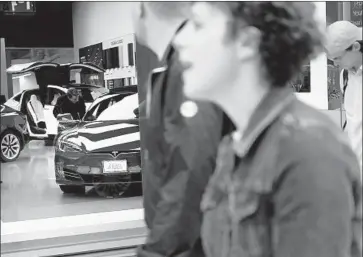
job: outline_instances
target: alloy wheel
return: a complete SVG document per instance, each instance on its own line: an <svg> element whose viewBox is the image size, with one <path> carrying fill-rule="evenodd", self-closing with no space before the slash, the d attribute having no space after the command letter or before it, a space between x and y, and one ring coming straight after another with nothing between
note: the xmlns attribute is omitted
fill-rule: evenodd
<svg viewBox="0 0 363 257"><path fill-rule="evenodd" d="M8 159L8 160L12 160L16 158L18 155L20 151L20 142L17 136L13 134L9 133L10 134L6 134L2 139L1 144L1 151L4 157Z"/></svg>

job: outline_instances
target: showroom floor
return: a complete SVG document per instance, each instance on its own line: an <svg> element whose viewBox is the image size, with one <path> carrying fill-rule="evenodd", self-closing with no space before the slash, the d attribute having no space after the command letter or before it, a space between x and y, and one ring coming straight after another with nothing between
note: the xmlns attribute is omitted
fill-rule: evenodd
<svg viewBox="0 0 363 257"><path fill-rule="evenodd" d="M121 198L115 199L106 199L93 194L83 195L67 195L62 193L55 182L53 156L54 158L54 151L52 147L45 147L42 141L33 141L22 152L18 160L12 163L1 163L1 177L3 182L1 185L1 222L13 222L29 220L43 219L87 214L105 212L112 212L130 209L138 209L142 207L142 202L140 186L135 186L125 195Z"/></svg>

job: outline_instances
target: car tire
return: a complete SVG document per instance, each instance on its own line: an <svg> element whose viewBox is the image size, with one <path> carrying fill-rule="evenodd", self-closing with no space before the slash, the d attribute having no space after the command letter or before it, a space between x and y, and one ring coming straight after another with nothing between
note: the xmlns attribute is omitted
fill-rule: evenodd
<svg viewBox="0 0 363 257"><path fill-rule="evenodd" d="M83 186L66 185L65 185L59 185L59 186L63 193L70 194L84 194L85 192L85 187Z"/></svg>
<svg viewBox="0 0 363 257"><path fill-rule="evenodd" d="M8 130L3 133L0 138L0 148L1 146L0 153L0 158L2 162L11 162L16 160L19 156L21 152L22 148L21 140L19 136L14 132L10 130Z"/></svg>

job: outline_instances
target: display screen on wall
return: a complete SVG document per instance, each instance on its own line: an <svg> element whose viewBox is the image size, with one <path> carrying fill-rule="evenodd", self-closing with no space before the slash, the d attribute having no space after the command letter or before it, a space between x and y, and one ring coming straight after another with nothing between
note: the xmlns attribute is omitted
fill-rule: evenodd
<svg viewBox="0 0 363 257"><path fill-rule="evenodd" d="M82 48L79 49L79 61L80 63L84 63L86 62L94 64L101 68L104 68L103 64L103 60L102 43L101 43L93 45ZM103 74L89 74L82 72L81 75L81 83L87 84L94 85L104 86L104 78Z"/></svg>
<svg viewBox="0 0 363 257"><path fill-rule="evenodd" d="M129 43L128 46L128 52L129 64L130 66L134 66L135 64L134 60L134 56L133 43Z"/></svg>
<svg viewBox="0 0 363 257"><path fill-rule="evenodd" d="M3 11L5 15L34 15L36 11L36 3L32 1L5 1L7 2L0 3L0 11Z"/></svg>
<svg viewBox="0 0 363 257"><path fill-rule="evenodd" d="M6 48L73 48L73 26L72 5L72 1L64 1L60 2L56 1L9 1L5 2L0 2L0 37L6 38Z"/></svg>
<svg viewBox="0 0 363 257"><path fill-rule="evenodd" d="M294 92L299 93L310 93L311 91L310 72L310 64L308 63L303 66L303 70L290 82L290 86L293 88Z"/></svg>
<svg viewBox="0 0 363 257"><path fill-rule="evenodd" d="M114 48L110 48L103 51L103 65L105 68L106 69L111 69L118 68L120 67L119 54L119 48L117 47L112 47Z"/></svg>
<svg viewBox="0 0 363 257"><path fill-rule="evenodd" d="M98 66L98 67L103 68L104 68L103 63L102 46L102 42L98 44L92 45L82 48L79 49L79 58L81 63L88 62Z"/></svg>

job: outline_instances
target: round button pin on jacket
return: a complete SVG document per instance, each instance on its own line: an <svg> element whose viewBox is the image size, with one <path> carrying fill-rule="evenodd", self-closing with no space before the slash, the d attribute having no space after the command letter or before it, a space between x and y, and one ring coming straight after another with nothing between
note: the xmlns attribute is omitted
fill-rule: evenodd
<svg viewBox="0 0 363 257"><path fill-rule="evenodd" d="M189 118L190 118L196 115L198 111L198 107L196 103L192 101L185 101L185 102L181 104L180 108L180 112L184 117Z"/></svg>

